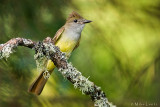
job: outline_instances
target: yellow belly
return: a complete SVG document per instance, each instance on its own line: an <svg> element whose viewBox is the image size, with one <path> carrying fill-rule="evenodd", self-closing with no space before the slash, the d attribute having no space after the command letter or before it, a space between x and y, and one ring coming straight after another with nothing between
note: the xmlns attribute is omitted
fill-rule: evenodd
<svg viewBox="0 0 160 107"><path fill-rule="evenodd" d="M71 53L76 45L77 42L75 41L70 41L66 40L68 41L64 40L59 40L55 45L59 47L62 52L65 52L67 57L69 57ZM47 64L47 69L48 71L52 71L55 67L54 63L50 60L49 60Z"/></svg>
<svg viewBox="0 0 160 107"><path fill-rule="evenodd" d="M76 45L76 42L74 41L66 41L68 42L64 41L59 41L56 43L56 47L57 45L59 47L61 51L66 53L66 57L67 55L68 57L73 50Z"/></svg>

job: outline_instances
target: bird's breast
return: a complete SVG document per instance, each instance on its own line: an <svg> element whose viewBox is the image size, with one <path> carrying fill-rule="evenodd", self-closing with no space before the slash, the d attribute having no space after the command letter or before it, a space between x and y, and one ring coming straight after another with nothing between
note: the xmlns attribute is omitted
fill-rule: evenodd
<svg viewBox="0 0 160 107"><path fill-rule="evenodd" d="M57 41L56 46L58 46L59 47L61 51L66 53L66 56L70 56L70 54L73 50L77 44L80 38L80 34L75 33L71 32L64 32L61 36L59 40Z"/></svg>
<svg viewBox="0 0 160 107"><path fill-rule="evenodd" d="M59 42L55 45L59 47L61 51L67 53L73 50L76 45L76 41L70 40L60 40L62 41L57 41Z"/></svg>

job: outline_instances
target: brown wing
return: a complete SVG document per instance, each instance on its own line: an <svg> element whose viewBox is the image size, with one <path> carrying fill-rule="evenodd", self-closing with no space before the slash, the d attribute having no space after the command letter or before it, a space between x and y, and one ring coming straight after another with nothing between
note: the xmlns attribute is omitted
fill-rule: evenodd
<svg viewBox="0 0 160 107"><path fill-rule="evenodd" d="M56 33L53 39L54 45L60 37L63 32L64 32L65 28L63 25Z"/></svg>

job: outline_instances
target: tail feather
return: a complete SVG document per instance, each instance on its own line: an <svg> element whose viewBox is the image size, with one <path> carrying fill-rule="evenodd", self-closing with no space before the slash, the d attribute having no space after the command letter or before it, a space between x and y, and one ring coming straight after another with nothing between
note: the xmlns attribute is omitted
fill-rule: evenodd
<svg viewBox="0 0 160 107"><path fill-rule="evenodd" d="M35 78L37 79L33 82L28 90L28 92L35 93L33 94L40 95L48 79L45 79L43 76L44 71L43 71L39 74L38 78Z"/></svg>

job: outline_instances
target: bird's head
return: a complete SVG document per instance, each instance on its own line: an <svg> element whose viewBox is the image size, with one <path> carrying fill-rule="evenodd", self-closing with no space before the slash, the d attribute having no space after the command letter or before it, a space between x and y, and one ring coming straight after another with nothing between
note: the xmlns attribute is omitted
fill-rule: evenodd
<svg viewBox="0 0 160 107"><path fill-rule="evenodd" d="M78 12L73 11L69 16L67 19L66 23L66 27L67 25L70 29L70 27L73 28L82 30L86 23L88 23L92 22L92 21L84 19L84 18L77 13Z"/></svg>

